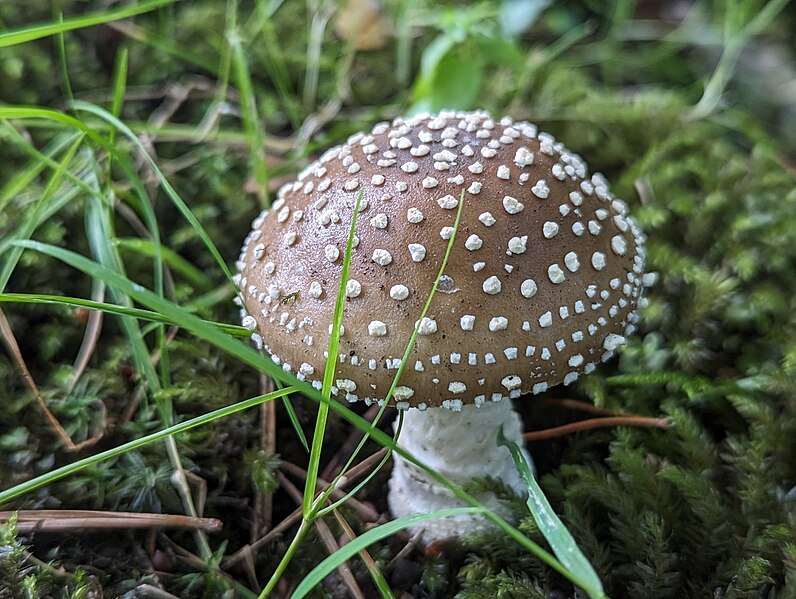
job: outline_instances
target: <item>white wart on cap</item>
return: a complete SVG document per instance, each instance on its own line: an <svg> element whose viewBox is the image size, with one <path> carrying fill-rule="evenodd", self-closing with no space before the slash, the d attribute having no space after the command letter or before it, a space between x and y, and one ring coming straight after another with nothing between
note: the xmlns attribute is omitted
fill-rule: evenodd
<svg viewBox="0 0 796 599"><path fill-rule="evenodd" d="M623 202L614 198L601 174L589 175L584 161L534 125L505 117L497 121L484 112L447 112L377 124L370 133L355 134L343 145L330 149L279 192L276 203L257 217L240 253L238 282L246 326L281 366L320 387L348 232L358 194L363 196L346 294L345 318L334 392L350 400L383 401L415 325L420 331L394 398L398 408L444 406L452 409L542 391L561 382L568 384L611 356L634 329L643 288L644 239ZM417 320L434 281L450 237L462 191L465 205L447 269L426 318Z"/></svg>

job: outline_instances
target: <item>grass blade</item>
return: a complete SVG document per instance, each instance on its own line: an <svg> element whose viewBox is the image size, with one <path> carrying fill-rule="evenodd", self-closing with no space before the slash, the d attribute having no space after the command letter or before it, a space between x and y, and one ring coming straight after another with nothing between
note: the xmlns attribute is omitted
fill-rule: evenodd
<svg viewBox="0 0 796 599"><path fill-rule="evenodd" d="M213 282L207 275L184 258L169 248L162 246L156 249L152 241L139 238L117 238L113 241L119 248L130 250L144 256L153 258L158 257L176 272L180 274L189 282L196 287L205 288L210 288ZM160 256L156 255L159 251Z"/></svg>
<svg viewBox="0 0 796 599"><path fill-rule="evenodd" d="M296 390L293 386L281 389L224 407L136 439L124 444L52 470L44 474L24 482L4 491L0 491L0 504L63 478L98 463L144 446L249 408L257 406L263 403L283 396Z"/></svg>
<svg viewBox="0 0 796 599"><path fill-rule="evenodd" d="M424 521L447 517L479 513L481 509L473 507L465 508L452 508L429 513L424 513L403 517L381 525L369 530L344 546L321 562L303 579L294 592L290 599L303 599L310 591L339 566L373 543L394 534L407 527Z"/></svg>
<svg viewBox="0 0 796 599"><path fill-rule="evenodd" d="M505 438L502 428L498 432L497 445L507 447L517 468L525 483L528 491L527 505L539 528L563 566L570 572L572 581L578 586L584 589L592 599L600 599L606 597L599 578L591 564L579 548L571 534L555 512L537 482L518 444Z"/></svg>
<svg viewBox="0 0 796 599"><path fill-rule="evenodd" d="M138 308L74 297L43 294L9 293L0 293L0 302L13 303L48 304L76 308L83 308L100 311L121 316L128 316L143 320L171 325L180 326L157 312ZM219 331L242 338L250 338L251 332L241 326L204 320L204 322L216 326Z"/></svg>
<svg viewBox="0 0 796 599"><path fill-rule="evenodd" d="M59 21L59 22L36 25L18 30L0 34L0 48L19 44L74 30L102 24L153 11L163 6L173 3L178 0L150 0L150 1L114 10L106 10Z"/></svg>
<svg viewBox="0 0 796 599"><path fill-rule="evenodd" d="M316 486L324 435L329 408L331 389L337 362L340 335L346 298L346 286L349 278L350 264L357 221L363 193L361 189L356 200L349 231L335 306L331 333L328 350L328 357L325 368L321 393L323 399L320 405L313 440L308 467L304 494L303 509L304 516L308 517L311 513L313 500L316 493Z"/></svg>

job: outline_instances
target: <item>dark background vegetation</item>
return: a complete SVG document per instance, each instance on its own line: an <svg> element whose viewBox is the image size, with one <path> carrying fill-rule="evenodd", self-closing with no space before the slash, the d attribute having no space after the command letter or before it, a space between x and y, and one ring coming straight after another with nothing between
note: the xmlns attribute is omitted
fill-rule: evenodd
<svg viewBox="0 0 796 599"><path fill-rule="evenodd" d="M414 3L406 1L292 2L237 2L237 22L230 23L231 1L183 2L119 23L82 29L49 38L0 49L0 103L45 106L69 112L72 97L108 107L118 51L129 51L129 72L121 118L144 138L152 155L231 265L252 220L273 192L325 146L342 141L351 133L414 109L481 108L538 123L587 159L592 170L605 173L648 235L649 269L659 274L639 331L619 358L568 389L552 389L548 398L580 398L610 409L671 419L670 429L607 427L531 444L544 490L594 565L611 597L796 598L796 248L796 9L788 4L754 28L749 27L772 4L756 0L701 2L554 2ZM207 489L203 515L223 520L223 531L209 536L214 558L201 560L193 534L168 530L15 534L10 527L0 528L0 597L137 597L154 588L178 597L229 597L266 581L293 535L277 534L251 554L251 564L228 566L225 560L297 508L284 483L303 484L284 464L306 465L306 455L280 406L275 453L263 448L263 412L250 410L180 435L177 444L195 489ZM56 306L0 303L26 363L44 398L75 442L102 437L78 454L66 452L42 414L10 351L0 354L0 488L5 489L67 462L162 428L154 398L143 387L117 320L108 314L87 367L74 386L70 376L84 337L87 313ZM398 535L369 550L398 597L572 597L573 586L496 533L460 545L402 552L407 539ZM182 514L163 444L152 444L21 497L0 509L83 509ZM257 395L264 385L256 371L177 331L168 342L168 384L163 387L178 421ZM208 294L199 315L220 322L237 322L231 288L193 229L150 181L163 243L193 265L202 277L175 276L167 291L178 302ZM40 254L25 251L5 291L91 297L93 281ZM7 190L34 160L27 148L45 149L59 131L32 121L3 121L0 130L0 190ZM0 2L0 32L108 8L110 3L88 0ZM85 202L78 195L46 220L33 238L89 254ZM222 69L233 29L240 36L252 82L264 147L254 149L240 101L240 79ZM48 172L42 172L8 198L0 211L0 235L7 240L47 187ZM384 472L357 496L365 507L346 506L342 512L358 532L386 515ZM580 419L578 414L539 399L518 403L530 430ZM277 593L285 594L328 553L322 543L310 537L289 568ZM144 286L153 284L150 257L122 246L127 275ZM335 460L351 433L350 426L333 418L326 455ZM140 236L135 210L119 208L114 219L118 237ZM294 397L293 405L308 435L312 432L314 404ZM351 589L334 574L315 596L346 596ZM361 562L351 560L353 574L367 597L377 593ZM122 173L111 168L108 182L122 203L131 193ZM524 516L519 528L542 543L531 517ZM341 540L341 527L330 519L332 535Z"/></svg>

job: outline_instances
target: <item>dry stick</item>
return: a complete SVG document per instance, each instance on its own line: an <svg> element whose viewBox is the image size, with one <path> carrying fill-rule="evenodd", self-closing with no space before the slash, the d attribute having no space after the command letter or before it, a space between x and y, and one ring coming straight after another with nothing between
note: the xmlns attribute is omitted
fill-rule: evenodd
<svg viewBox="0 0 796 599"><path fill-rule="evenodd" d="M348 562L345 562L337 568L342 577L345 584L348 588L349 592L349 596L359 599L365 599L365 596L353 575ZM340 548L327 524L321 519L317 519L314 524L320 536L330 555L338 551Z"/></svg>
<svg viewBox="0 0 796 599"><path fill-rule="evenodd" d="M340 465L345 463L354 450L361 439L364 436L365 432L356 427L352 427L353 429L346 440L335 455L330 460L320 475L328 480L334 477ZM378 413L381 408L378 404L374 404L361 416L366 420L371 421Z"/></svg>
<svg viewBox="0 0 796 599"><path fill-rule="evenodd" d="M276 454L276 402L270 401L260 405L260 447L267 455L272 456ZM269 530L272 526L273 500L273 493L265 493L258 489L255 507L255 514L260 521L252 530L251 542L255 541L261 530ZM273 381L267 376L261 373L260 378L260 394L266 394L275 389Z"/></svg>
<svg viewBox="0 0 796 599"><path fill-rule="evenodd" d="M287 517L255 542L245 546L240 549L232 555L224 559L221 565L223 569L228 569L236 564L241 560L245 558L245 553L252 550L257 550L275 537L288 529L299 521L302 516L302 508L297 508Z"/></svg>
<svg viewBox="0 0 796 599"><path fill-rule="evenodd" d="M0 309L0 333L19 370L28 386L32 392L42 413L48 422L51 428L69 452L74 452L95 443L101 438L101 434L85 440L80 443L75 444L46 404L30 372L27 367L10 325L2 309Z"/></svg>
<svg viewBox="0 0 796 599"><path fill-rule="evenodd" d="M86 529L143 529L163 527L168 528L199 529L208 532L218 532L222 527L222 521L212 518L199 518L181 515L99 511L87 510L25 510L17 512L0 511L0 521L6 521L14 514L18 514L17 529L21 532L51 532L78 531Z"/></svg>
<svg viewBox="0 0 796 599"><path fill-rule="evenodd" d="M366 599L352 574L349 566L345 562L336 568L349 590L350 595L358 599ZM330 555L339 550L339 546L334 538L327 524L321 519L317 519L314 524ZM301 493L283 473L277 471L277 476L282 486L300 507L303 502L303 497Z"/></svg>
<svg viewBox="0 0 796 599"><path fill-rule="evenodd" d="M221 563L222 568L228 569L243 559L247 551L255 551L270 541L278 535L283 533L301 519L301 508L297 508L286 518L253 543L240 548ZM382 460L387 450L383 448L372 455L367 457L358 464L350 469L340 485L342 487L344 482L350 482L358 478ZM371 522L376 521L380 515L364 504L354 499L351 505L357 508L361 515L365 509L371 517L366 519ZM282 462L280 467L293 472L297 476L306 477L306 471L289 462ZM345 495L341 489L335 489L332 493L332 498L339 499ZM318 484L322 486L326 482L319 478Z"/></svg>
<svg viewBox="0 0 796 599"><path fill-rule="evenodd" d="M89 310L87 323L80 349L73 365L71 379L65 393L70 394L75 388L87 366L93 354L102 330L102 326L104 314L101 310ZM105 293L105 284L99 281L92 293L92 300L98 302L104 301Z"/></svg>
<svg viewBox="0 0 796 599"><path fill-rule="evenodd" d="M249 580L249 587L259 594L262 589L256 574L256 566L254 554L253 550L243 551L243 568Z"/></svg>
<svg viewBox="0 0 796 599"><path fill-rule="evenodd" d="M376 580L376 575L379 571L379 568L365 547L359 551L359 555L366 567L371 573L372 577ZM346 535L350 541L354 541L357 537L353 530L345 518L340 514L339 510L335 509L332 512Z"/></svg>
<svg viewBox="0 0 796 599"><path fill-rule="evenodd" d="M197 571L206 572L212 571L215 574L222 577L236 587L244 587L236 579L215 565L212 569L208 565L209 561L201 558L183 547L164 534L160 534L160 539L162 543L171 547L177 557L185 561Z"/></svg>
<svg viewBox="0 0 796 599"><path fill-rule="evenodd" d="M670 422L668 418L660 418L637 416L615 416L589 419L557 427L536 431L527 432L523 435L524 441L537 441L570 434L579 431L595 429L600 427L623 426L655 427L662 428L668 428Z"/></svg>
<svg viewBox="0 0 796 599"><path fill-rule="evenodd" d="M351 507L355 509L363 520L372 522L378 520L379 512L352 497L345 502ZM282 461L280 468L289 472L302 480L306 480L306 470L290 462ZM341 489L333 489L331 497L335 499L341 499L345 494ZM318 476L316 489L327 487L331 484Z"/></svg>
<svg viewBox="0 0 796 599"><path fill-rule="evenodd" d="M387 448L381 448L371 455L364 459L356 465L351 467L348 471L340 480L338 487L344 487L349 483L357 479L379 463L381 462L387 452Z"/></svg>
<svg viewBox="0 0 796 599"><path fill-rule="evenodd" d="M392 570L397 562L408 556L415 548L419 546L424 530L421 530L410 538L403 547L385 566L385 570L389 571Z"/></svg>

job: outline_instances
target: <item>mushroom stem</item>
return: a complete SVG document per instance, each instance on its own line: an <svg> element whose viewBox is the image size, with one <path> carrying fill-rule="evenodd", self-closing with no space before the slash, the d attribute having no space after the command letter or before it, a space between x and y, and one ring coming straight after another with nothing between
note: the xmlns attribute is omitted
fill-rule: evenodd
<svg viewBox="0 0 796 599"><path fill-rule="evenodd" d="M498 430L502 426L506 438L523 446L521 418L513 409L509 399L496 402L489 402L479 407L465 404L459 412L443 408L430 408L425 411L410 409L405 412L398 445L456 485L465 485L475 479L489 477L500 481L520 496L528 494L506 447L498 447L496 440ZM435 511L441 509L466 505L447 488L441 485L411 463L396 455L388 497L390 508L395 517ZM489 523L481 516L462 516L428 521L408 529L412 535L422 532L423 542L428 543L483 530ZM506 509L492 492L476 493L475 497L490 509L504 516L508 515ZM526 460L531 461L526 451Z"/></svg>

